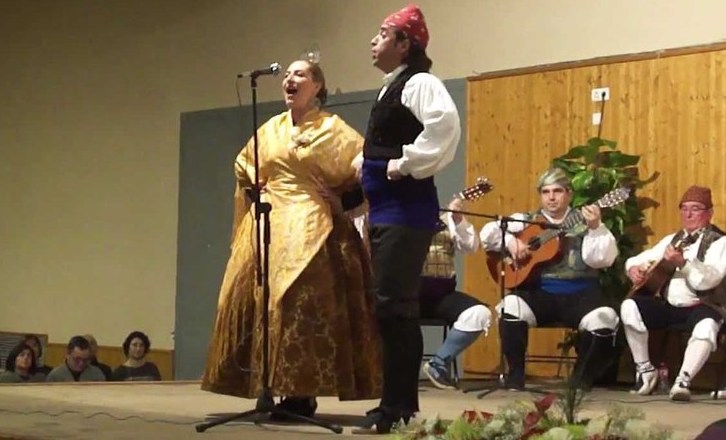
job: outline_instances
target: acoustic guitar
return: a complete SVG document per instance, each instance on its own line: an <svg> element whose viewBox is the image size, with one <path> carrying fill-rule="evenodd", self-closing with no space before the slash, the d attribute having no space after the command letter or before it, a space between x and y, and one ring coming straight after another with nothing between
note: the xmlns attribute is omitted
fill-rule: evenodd
<svg viewBox="0 0 726 440"><path fill-rule="evenodd" d="M626 298L629 298L635 295L656 295L661 293L663 289L672 277L676 269L674 264L665 260L661 256L660 260L652 262L647 269L641 282L635 283L627 293ZM693 234L691 235L686 235L674 243L673 247L680 252L698 240L700 234Z"/></svg>
<svg viewBox="0 0 726 440"><path fill-rule="evenodd" d="M579 208L555 229L550 229L534 224L526 226L517 236L521 241L526 242L531 255L526 259L517 261L510 256L506 249L499 252L488 252L487 263L488 270L495 281L500 283L501 265L501 259L504 258L503 283L505 288L510 289L518 287L531 279L537 266L553 259L559 255L560 247L560 237L569 233L574 233L586 222L581 212ZM620 204L627 200L630 194L630 188L618 188L605 195L594 203L601 208L609 208Z"/></svg>

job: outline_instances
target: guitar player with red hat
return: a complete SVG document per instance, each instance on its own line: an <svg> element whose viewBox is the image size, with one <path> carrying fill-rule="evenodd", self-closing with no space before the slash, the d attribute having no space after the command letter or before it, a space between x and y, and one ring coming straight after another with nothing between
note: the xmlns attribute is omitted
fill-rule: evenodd
<svg viewBox="0 0 726 440"><path fill-rule="evenodd" d="M578 209L571 208L572 190L569 178L561 168L551 168L540 175L537 185L541 206L537 212L528 214L514 214L511 219L532 220L559 225L563 233L538 236L540 247L520 238L533 226L510 220L504 240L510 258L523 266L536 259L538 251L546 247L544 241L558 241L557 257L543 262L507 294L496 309L499 314L499 328L503 351L509 367L505 387L518 391L524 388L525 376L525 358L529 327L558 323L579 330L576 347L578 358L570 380L576 386L587 390L609 365L614 353L615 333L619 324L619 319L615 310L608 306L599 286L599 271L612 265L618 254L616 239L610 231L601 221L600 205L588 205ZM486 223L479 234L484 250L499 252L501 245L501 231L499 221Z"/></svg>
<svg viewBox="0 0 726 440"><path fill-rule="evenodd" d="M724 317L714 308L708 306L708 297L712 290L721 284L726 273L726 239L723 231L711 224L713 206L710 187L690 186L682 196L679 207L682 229L661 239L656 245L627 260L625 266L628 276L636 286L643 285L642 289L634 289L634 295L623 301L620 309L625 333L636 367L636 386L634 392L643 395L651 394L658 382L658 375L649 358L648 347L649 330L666 328L675 324L686 324L691 331L681 368L669 393L671 400L690 401L690 382L706 362L711 352L716 350L718 334ZM647 282L649 278L654 279L661 268L671 266L661 286L655 287Z"/></svg>

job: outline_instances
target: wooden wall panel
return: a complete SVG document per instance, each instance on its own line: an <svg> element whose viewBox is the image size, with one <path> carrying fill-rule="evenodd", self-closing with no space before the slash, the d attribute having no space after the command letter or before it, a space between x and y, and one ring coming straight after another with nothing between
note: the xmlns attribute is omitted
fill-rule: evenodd
<svg viewBox="0 0 726 440"><path fill-rule="evenodd" d="M680 50L609 59L600 63L586 62L491 74L469 79L468 92L467 182L481 175L489 177L496 187L493 192L467 207L468 211L505 215L538 207L538 197L534 188L537 177L548 165L552 158L598 134L598 126L591 124L591 114L600 110L600 103L591 102L591 88L609 86L611 97L606 103L601 137L617 141L621 150L642 156L639 170L643 178L659 172L657 180L639 192L638 197L651 199L657 204L650 206L642 199L647 226L653 231L647 238L650 244L679 227L678 202L680 196L691 183L712 186L715 206L714 222L725 227L726 177L722 169L726 136L726 75L724 71L726 47L721 45L695 50ZM464 288L492 306L499 301L498 288L486 274L485 256L482 252L465 257ZM498 330L493 325L489 337L480 339L465 355L464 370L476 373L494 372L499 364ZM553 353L560 336L559 332L531 331L530 352L541 354L541 349ZM528 366L528 374L553 375L557 367L539 364ZM471 219L480 228L487 220Z"/></svg>

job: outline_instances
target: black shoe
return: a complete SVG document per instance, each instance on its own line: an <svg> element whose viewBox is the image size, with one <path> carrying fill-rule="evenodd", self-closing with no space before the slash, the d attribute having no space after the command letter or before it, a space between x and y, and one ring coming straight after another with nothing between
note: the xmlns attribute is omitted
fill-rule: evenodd
<svg viewBox="0 0 726 440"><path fill-rule="evenodd" d="M516 375L508 375L505 380L503 386L506 390L515 391L525 391L525 383L523 375L519 375L515 374Z"/></svg>
<svg viewBox="0 0 726 440"><path fill-rule="evenodd" d="M275 408L294 414L306 417L313 417L317 408L317 400L313 397L285 397L279 403L275 405ZM275 421L290 421L291 419L287 415L280 413L274 412L270 414L270 420Z"/></svg>
<svg viewBox="0 0 726 440"><path fill-rule="evenodd" d="M413 413L402 413L396 414L381 407L377 407L367 412L365 418L359 425L361 429L354 429L352 434L389 434L394 426L402 422L407 425L413 416ZM375 426L375 431L373 430L373 426Z"/></svg>

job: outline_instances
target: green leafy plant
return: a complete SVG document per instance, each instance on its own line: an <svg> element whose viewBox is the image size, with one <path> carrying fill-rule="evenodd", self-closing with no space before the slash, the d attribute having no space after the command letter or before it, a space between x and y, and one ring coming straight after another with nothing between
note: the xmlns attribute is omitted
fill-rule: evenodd
<svg viewBox="0 0 726 440"><path fill-rule="evenodd" d="M391 437L396 440L673 440L673 432L665 426L645 423L643 412L636 408L612 406L605 415L585 420L570 420L563 411L563 404L558 400L563 397L556 394L549 394L540 399L529 402L523 401L513 402L500 408L496 414L470 410L464 411L460 417L452 421L442 420L438 418L413 421L409 424L396 427Z"/></svg>
<svg viewBox="0 0 726 440"><path fill-rule="evenodd" d="M641 181L637 166L641 156L626 154L618 150L616 142L596 137L588 140L586 144L573 147L566 153L552 160L552 166L562 168L571 179L573 190L572 205L578 207L595 202L609 192L620 187L630 188L632 192L630 197L622 204L602 211L602 220L614 235L618 242L619 254L614 264L603 272L600 278L602 290L614 303L619 304L627 291L628 281L624 268L625 260L641 251L648 231L643 225L643 207L648 205L648 201L643 199L639 201L635 194L636 190L658 178L657 173Z"/></svg>

